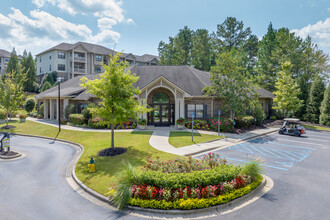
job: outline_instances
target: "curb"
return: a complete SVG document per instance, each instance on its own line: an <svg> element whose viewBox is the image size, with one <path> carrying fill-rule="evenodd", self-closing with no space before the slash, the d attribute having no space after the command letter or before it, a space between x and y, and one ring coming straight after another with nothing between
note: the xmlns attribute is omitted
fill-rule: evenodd
<svg viewBox="0 0 330 220"><path fill-rule="evenodd" d="M75 170L76 164L84 150L84 147L80 144L73 142L65 140L60 139L56 139L57 142L61 142L69 144L74 146L78 151L77 153L78 153L75 158L70 164L67 171L66 176L71 176L78 186L84 190L84 191L102 201L110 204L110 200L106 197L102 195L91 189L81 182L77 177L75 173ZM11 135L16 135L28 137L40 138L50 140L54 140L54 138L52 138L41 136L32 135L22 134L11 133Z"/></svg>
<svg viewBox="0 0 330 220"><path fill-rule="evenodd" d="M201 209L185 210L166 210L158 209L144 208L133 206L128 206L129 209L136 213L141 215L150 213L162 215L167 215L171 217L175 215L186 215L205 214L209 214L212 212L217 212L219 216L219 214L231 212L225 209L232 209L232 211L236 210L238 206L243 206L243 207L255 201L255 197L264 190L267 184L271 185L270 189L272 188L273 182L269 177L262 174L263 178L262 182L252 191L249 193L241 197L235 199L227 203Z"/></svg>
<svg viewBox="0 0 330 220"><path fill-rule="evenodd" d="M244 141L256 138L269 134L277 132L277 130L273 131L269 131L265 133L261 134L255 136L242 139L238 141L233 142L233 143L222 146L219 146L207 149L201 150L193 153L187 154L182 155L184 156L193 156L206 152L215 150L221 148L225 148L231 146L232 146L232 144L238 143ZM215 141L214 139L213 141L209 141L211 142Z"/></svg>
<svg viewBox="0 0 330 220"><path fill-rule="evenodd" d="M19 153L18 154L11 156L1 156L0 154L0 159L5 160L10 160L15 159L21 156L22 156L22 154L18 152L15 153Z"/></svg>

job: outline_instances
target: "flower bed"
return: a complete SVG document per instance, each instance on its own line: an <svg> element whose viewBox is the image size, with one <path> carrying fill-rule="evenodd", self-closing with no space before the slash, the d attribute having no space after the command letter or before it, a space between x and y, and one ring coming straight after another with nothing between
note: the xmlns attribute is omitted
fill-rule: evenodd
<svg viewBox="0 0 330 220"><path fill-rule="evenodd" d="M134 206L139 206L145 208L170 209L185 209L204 208L215 205L225 203L248 193L258 186L262 179L260 175L260 167L258 163L250 163L243 167L239 166L228 165L225 159L213 153L209 153L200 160L191 157L182 159L182 157L172 161L160 162L159 159L153 160L147 157L147 163L141 172L131 170L127 172L128 176L120 182L126 183L126 186L119 184L114 195L114 202L122 208L122 200L127 204Z"/></svg>

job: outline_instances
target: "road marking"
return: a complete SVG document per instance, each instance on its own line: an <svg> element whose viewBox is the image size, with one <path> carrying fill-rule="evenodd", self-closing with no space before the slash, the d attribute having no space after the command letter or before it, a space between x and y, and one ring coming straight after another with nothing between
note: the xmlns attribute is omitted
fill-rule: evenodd
<svg viewBox="0 0 330 220"><path fill-rule="evenodd" d="M293 145L282 144L269 141L255 140L250 140L248 141L263 143L269 144L273 144L283 146L294 148L299 148L311 150L315 150L315 149L307 147L304 147Z"/></svg>
<svg viewBox="0 0 330 220"><path fill-rule="evenodd" d="M244 145L242 144L238 144L247 150L252 154L254 154L254 152L249 149Z"/></svg>
<svg viewBox="0 0 330 220"><path fill-rule="evenodd" d="M311 142L307 142L305 139L302 143L302 141L298 141L287 139L278 139L278 141L292 142L297 143L298 143L302 144L300 143L307 144L320 146L324 146L324 144Z"/></svg>
<svg viewBox="0 0 330 220"><path fill-rule="evenodd" d="M288 171L288 169L274 166L265 164L260 164L260 165L268 167L277 169L284 170ZM226 157L225 158L227 159L240 162L247 163L251 163L251 161L248 161L237 159Z"/></svg>
<svg viewBox="0 0 330 220"><path fill-rule="evenodd" d="M294 158L287 155L281 152L280 150L272 149L272 150L277 152L277 153L281 154L290 159L296 161L296 159L294 159Z"/></svg>

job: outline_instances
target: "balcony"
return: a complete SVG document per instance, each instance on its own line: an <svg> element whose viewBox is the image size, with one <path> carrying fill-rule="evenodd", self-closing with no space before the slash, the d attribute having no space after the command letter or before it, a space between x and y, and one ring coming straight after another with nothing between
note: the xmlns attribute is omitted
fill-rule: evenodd
<svg viewBox="0 0 330 220"><path fill-rule="evenodd" d="M74 59L74 61L83 62L85 62L86 58L85 60L85 57L75 56Z"/></svg>
<svg viewBox="0 0 330 220"><path fill-rule="evenodd" d="M85 73L86 71L86 69L78 68L74 68L74 72L77 73Z"/></svg>

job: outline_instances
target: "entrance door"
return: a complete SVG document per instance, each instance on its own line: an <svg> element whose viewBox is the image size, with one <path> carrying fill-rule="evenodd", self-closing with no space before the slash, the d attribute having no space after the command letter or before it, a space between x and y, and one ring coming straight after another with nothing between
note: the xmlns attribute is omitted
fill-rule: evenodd
<svg viewBox="0 0 330 220"><path fill-rule="evenodd" d="M153 124L156 126L169 126L170 124L170 105L168 104L154 104L153 109L154 111L152 112L153 120Z"/></svg>

